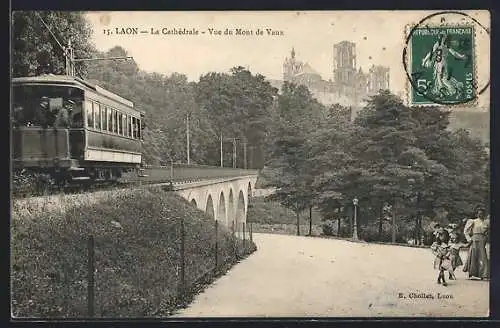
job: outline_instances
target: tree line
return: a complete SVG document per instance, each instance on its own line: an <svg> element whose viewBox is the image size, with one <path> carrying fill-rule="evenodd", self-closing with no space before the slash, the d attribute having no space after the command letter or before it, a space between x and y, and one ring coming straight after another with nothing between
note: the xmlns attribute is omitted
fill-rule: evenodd
<svg viewBox="0 0 500 328"><path fill-rule="evenodd" d="M190 134L190 163L220 166L221 140L224 166L263 168L267 140L270 125L268 120L277 91L261 74L254 74L242 67L236 67L227 73L210 72L201 76L197 82L189 82L185 75L177 73L167 75L142 71L134 60L76 61L77 75L134 102L135 106L144 110L146 114L143 149L146 163L156 165L187 161L187 139L188 119ZM117 45L105 53L97 51L91 43L92 29L81 12L16 12L13 16L13 76L31 76L45 73L65 74L65 61L63 52L55 39L64 45L71 38L76 58L94 58L128 56L127 51ZM237 152L233 158L233 149Z"/></svg>
<svg viewBox="0 0 500 328"><path fill-rule="evenodd" d="M78 75L128 99L146 111L146 127L144 133L144 156L147 164L167 164L171 162L187 162L186 132L188 118L190 133L190 159L193 164L219 165L221 138L225 166L233 166L233 142L236 142L236 167L244 167L243 159L247 159L247 167L262 168L261 179L265 186L278 188L271 198L291 209L297 214L312 208L319 209L327 222L336 224L337 233L347 235L352 234L353 198L359 199L357 211L361 238L383 240L414 238L421 241L430 221L458 222L469 215L476 204L489 205L489 156L482 141L474 138L464 129L450 129L450 112L438 107L412 108L406 106L401 99L387 91L382 91L368 99L366 104L355 116L351 109L339 105L325 106L318 102L306 87L285 82L279 93L261 74L254 74L242 67L235 67L229 73L209 72L192 83L182 74L167 75L142 71L135 61L113 61L77 62L76 69ZM51 34L41 23L40 16L60 41L71 39L77 58L127 56L126 50L117 46L104 53L97 51L91 44L92 29L81 12L39 12L16 12L13 17L13 76L28 76L43 73L64 74L64 56ZM245 157L243 143L248 147Z"/></svg>
<svg viewBox="0 0 500 328"><path fill-rule="evenodd" d="M353 200L357 199L357 219L361 237L367 240L406 241L411 238L417 243L428 242L430 222L459 223L472 215L476 205L489 206L489 157L485 145L481 140L473 138L466 129L449 130L450 111L439 107L412 108L405 105L401 99L388 91L383 90L369 98L354 120L345 118L346 109L341 106L324 107L314 99L305 87L285 83L278 102L268 165L262 172L266 185L277 188L277 192L269 197L293 210L297 216L297 228L300 212L314 208L319 208L326 220L337 223L337 233L346 236L352 235L354 205Z"/></svg>

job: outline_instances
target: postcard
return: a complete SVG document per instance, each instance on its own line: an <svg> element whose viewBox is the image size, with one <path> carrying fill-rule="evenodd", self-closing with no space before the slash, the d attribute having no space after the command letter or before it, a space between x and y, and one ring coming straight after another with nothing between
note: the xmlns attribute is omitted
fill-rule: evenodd
<svg viewBox="0 0 500 328"><path fill-rule="evenodd" d="M12 122L11 313L15 319L158 318L299 318L489 317L490 241L490 14L487 10L395 11L127 11L18 11L12 13Z"/></svg>

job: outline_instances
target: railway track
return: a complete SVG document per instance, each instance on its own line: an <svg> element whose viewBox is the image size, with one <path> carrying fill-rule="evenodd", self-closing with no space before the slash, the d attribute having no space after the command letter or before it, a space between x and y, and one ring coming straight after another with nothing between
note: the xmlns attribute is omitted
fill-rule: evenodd
<svg viewBox="0 0 500 328"><path fill-rule="evenodd" d="M61 187L51 187L41 190L36 190L34 191L29 188L13 188L12 193L12 199L22 199L34 197L52 196L60 194L62 195L91 193L101 191L109 191L119 189L131 188L140 186L153 185L159 185L170 184L170 181L156 180L158 181L120 181L109 183L96 184L85 186L77 185Z"/></svg>
<svg viewBox="0 0 500 328"><path fill-rule="evenodd" d="M211 180L223 178L228 178L224 176L219 177L210 177L188 178L169 180L171 179L159 179L144 181L139 180L125 181L119 181L111 183L107 183L84 186L66 186L62 188L58 187L47 188L42 190L38 190L34 191L29 188L13 188L12 193L12 199L21 199L33 197L50 196L60 194L79 194L96 192L101 191L109 191L117 189L122 189L143 186L164 186L167 190L183 184L194 183L206 180Z"/></svg>
<svg viewBox="0 0 500 328"><path fill-rule="evenodd" d="M25 179L14 179L12 186L12 199L18 199L42 196L48 196L58 194L70 194L87 193L139 186L152 185L160 185L172 188L179 185L207 180L235 177L250 174L256 174L258 170L247 170L202 166L184 166L180 165L175 167L153 166L147 166L142 177L135 174L126 174L120 179L114 182L109 182L94 184L78 184L61 187L46 183L37 178L33 181L29 182Z"/></svg>

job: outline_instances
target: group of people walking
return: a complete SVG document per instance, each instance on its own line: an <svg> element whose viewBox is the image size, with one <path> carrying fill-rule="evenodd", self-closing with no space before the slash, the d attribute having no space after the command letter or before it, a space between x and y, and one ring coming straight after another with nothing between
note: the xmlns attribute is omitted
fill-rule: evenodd
<svg viewBox="0 0 500 328"><path fill-rule="evenodd" d="M479 206L476 209L476 217L467 220L463 231L465 237L466 243L461 242L460 233L456 228L456 225L450 225L446 228L436 225L434 233L435 241L430 248L435 256L434 267L439 272L438 276L437 283L446 286L445 272L448 272L448 277L451 281L456 279L455 272L456 268L463 265L463 271L468 273L469 279L476 279L485 280L489 279L489 260L486 248L486 243L488 239L490 220L483 207ZM460 255L460 249L468 249L467 259L463 263Z"/></svg>

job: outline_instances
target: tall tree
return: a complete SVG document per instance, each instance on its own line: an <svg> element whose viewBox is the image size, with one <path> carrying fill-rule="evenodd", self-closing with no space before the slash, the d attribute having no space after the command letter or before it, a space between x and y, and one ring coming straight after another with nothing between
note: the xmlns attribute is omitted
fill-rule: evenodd
<svg viewBox="0 0 500 328"><path fill-rule="evenodd" d="M458 221L463 218L473 214L474 208L478 204L489 207L489 183L490 179L489 174L489 156L481 140L472 138L467 130L460 129L453 132L450 147L453 151L452 160L449 161L450 174L453 179L449 181L453 183L447 196L449 197L446 208L452 221Z"/></svg>
<svg viewBox="0 0 500 328"><path fill-rule="evenodd" d="M285 82L282 88L282 92L278 97L275 119L272 136L273 142L270 148L270 159L267 167L263 172L269 186L275 187L278 191L269 198L278 201L295 212L297 217L297 234L299 234L300 218L300 212L315 205L316 196L312 186L314 177L313 172L308 160L312 150L311 135L316 124L320 123L324 108L312 96L308 89L303 86L299 86Z"/></svg>
<svg viewBox="0 0 500 328"><path fill-rule="evenodd" d="M337 218L340 227L342 215L339 209L343 207L347 208L350 201L348 193L349 186L345 177L349 176L350 172L355 166L355 160L350 153L350 145L351 137L354 133L350 118L350 109L339 105L335 105L330 107L324 120L317 125L317 127L310 137L311 145L310 156L308 160L314 179L312 185L312 189L315 194L316 204L325 218Z"/></svg>
<svg viewBox="0 0 500 328"><path fill-rule="evenodd" d="M215 139L217 142L221 135L225 138L238 138L242 141L246 140L251 147L264 148L269 132L269 120L273 104L273 100L277 92L262 75L255 75L242 67L234 67L229 74L221 73L209 73L202 76L196 86L196 103L207 113L212 126L217 135Z"/></svg>
<svg viewBox="0 0 500 328"><path fill-rule="evenodd" d="M408 169L409 161L405 156L406 152L414 143L413 131L418 124L412 119L410 109L404 105L400 99L386 91L381 91L380 93L371 97L367 105L361 112L355 123L360 128L353 137L352 152L356 159L361 172L358 184L364 186L361 191L360 204L370 204L376 208L380 208L384 202L390 202L398 210L399 216L403 216L404 203L409 185L408 181L414 177L414 172ZM396 231L396 224L400 222L393 221L393 231Z"/></svg>
<svg viewBox="0 0 500 328"><path fill-rule="evenodd" d="M451 112L435 107L428 107L424 108L415 108L412 112L414 117L419 123L419 128L415 130L416 146L421 149L430 160L436 161L446 168L442 175L434 175L426 181L427 194L422 196L427 215L433 214L427 209L442 210L448 212L448 220L457 221L469 214L477 203L485 205L488 201L488 180L484 179L488 161L488 155L484 146L480 140L475 139L466 131L462 129L457 129L451 133L450 128L450 118Z"/></svg>
<svg viewBox="0 0 500 328"><path fill-rule="evenodd" d="M190 139L191 159L193 163L206 164L207 144L208 137L212 132L206 113L196 104L194 96L194 83L190 83L184 75L176 73L169 76L156 73L148 73L141 71L134 61L103 61L93 62L89 67L89 79L109 90L117 93L126 98L134 101L136 107L143 109L146 113L146 127L144 131L144 141L143 145L146 162L152 164L167 164L171 162L186 162L187 158L186 132L187 128L186 115L190 114ZM101 57L127 56L127 52L121 47L115 47L103 54L98 54Z"/></svg>
<svg viewBox="0 0 500 328"><path fill-rule="evenodd" d="M26 11L18 11L13 13L12 53L13 65L13 76L32 76L42 73L65 74L65 59L63 51L55 39L63 46L67 46L68 41L71 40L76 58L90 58L95 51L90 41L92 30L91 26L84 17L84 12L46 11L42 12ZM78 75L85 76L87 66L87 62L78 62L75 66Z"/></svg>

